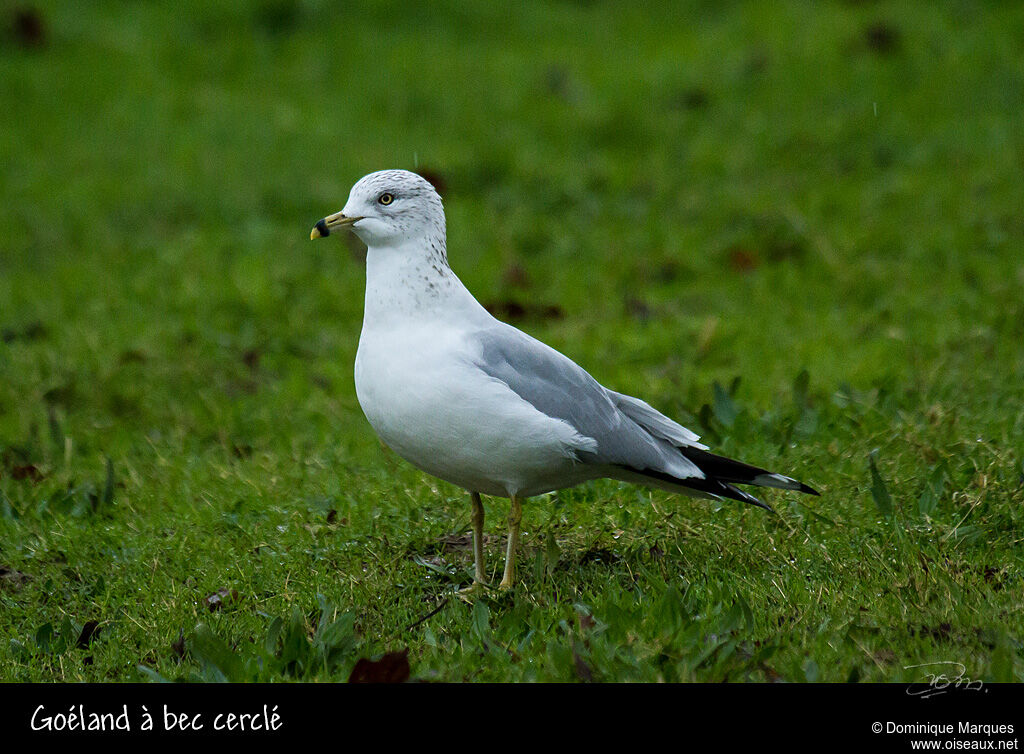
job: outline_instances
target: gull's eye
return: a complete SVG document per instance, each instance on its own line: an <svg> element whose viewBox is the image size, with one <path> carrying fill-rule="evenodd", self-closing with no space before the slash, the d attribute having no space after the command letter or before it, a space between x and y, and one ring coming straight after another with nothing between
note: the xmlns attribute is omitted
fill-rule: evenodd
<svg viewBox="0 0 1024 754"><path fill-rule="evenodd" d="M390 205L394 200L393 194L389 193L384 193L379 196L378 201L381 205Z"/></svg>

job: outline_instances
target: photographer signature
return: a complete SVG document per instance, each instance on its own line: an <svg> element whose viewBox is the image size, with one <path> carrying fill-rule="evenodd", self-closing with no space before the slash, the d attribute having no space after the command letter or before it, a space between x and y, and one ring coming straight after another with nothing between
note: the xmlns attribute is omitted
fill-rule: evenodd
<svg viewBox="0 0 1024 754"><path fill-rule="evenodd" d="M981 680L973 680L966 676L966 666L960 662L952 661L938 661L907 666L903 669L930 668L932 671L924 671L924 675L928 680L910 684L907 688L906 693L911 696L915 696L925 699L945 693L949 690L985 691Z"/></svg>

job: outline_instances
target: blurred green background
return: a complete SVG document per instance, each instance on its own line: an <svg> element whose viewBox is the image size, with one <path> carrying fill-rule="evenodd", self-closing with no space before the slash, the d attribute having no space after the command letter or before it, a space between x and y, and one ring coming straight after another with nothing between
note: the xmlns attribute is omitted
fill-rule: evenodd
<svg viewBox="0 0 1024 754"><path fill-rule="evenodd" d="M218 666L190 631L202 620L229 644L266 632L270 618L299 610L312 637L322 603L354 618L352 647L301 677L343 677L356 658L409 643L414 676L497 680L577 678L581 656L595 679L891 680L951 645L984 677L1020 679L1024 392L1024 6L1013 2L735 2L463 4L265 0L261 2L0 3L0 332L0 623L12 644L0 667L3 679L135 680L139 664L171 676ZM445 197L451 266L488 308L575 359L610 388L639 395L702 434L716 449L803 479L825 494L811 503L774 494L775 519L605 482L544 498L527 511L528 595L466 608L457 600L409 633L397 630L444 600L443 588L468 574L466 496L411 469L379 446L356 404L351 373L362 313L363 250L357 241L308 243L311 224L344 204L350 186L365 173L394 166L424 172ZM488 503L491 565L505 507ZM522 643L530 635L519 665L487 648ZM235 607L215 610L204 600L223 589ZM705 658L708 634L735 643ZM664 621L648 616L652 593L668 608ZM707 624L746 604L732 628ZM774 645L772 664L743 642ZM103 630L81 641L89 620Z"/></svg>

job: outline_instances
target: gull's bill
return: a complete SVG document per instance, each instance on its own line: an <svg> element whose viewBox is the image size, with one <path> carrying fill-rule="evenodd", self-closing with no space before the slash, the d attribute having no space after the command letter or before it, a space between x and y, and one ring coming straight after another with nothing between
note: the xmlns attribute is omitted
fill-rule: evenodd
<svg viewBox="0 0 1024 754"><path fill-rule="evenodd" d="M348 228L363 218L361 217L350 217L343 214L343 212L338 212L321 219L317 222L311 231L310 238L312 240L330 235L331 229Z"/></svg>

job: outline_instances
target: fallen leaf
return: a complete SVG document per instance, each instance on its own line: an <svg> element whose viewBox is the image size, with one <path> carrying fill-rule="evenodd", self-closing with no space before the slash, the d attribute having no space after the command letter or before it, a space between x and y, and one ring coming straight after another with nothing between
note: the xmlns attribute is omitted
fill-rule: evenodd
<svg viewBox="0 0 1024 754"><path fill-rule="evenodd" d="M496 317L504 317L512 320L516 320L525 318L527 311L524 305L518 301L511 299L506 300L486 303L485 307L489 313Z"/></svg>
<svg viewBox="0 0 1024 754"><path fill-rule="evenodd" d="M119 358L120 363L124 364L135 363L144 363L149 360L147 354L142 350L131 348L122 352Z"/></svg>
<svg viewBox="0 0 1024 754"><path fill-rule="evenodd" d="M784 678L775 670L770 666L763 662L761 662L759 666L765 676L766 681L770 683L779 683L784 682Z"/></svg>
<svg viewBox="0 0 1024 754"><path fill-rule="evenodd" d="M226 605L237 600L238 596L237 591L226 588L222 588L216 592L206 597L204 601L208 608L212 612L222 609Z"/></svg>
<svg viewBox="0 0 1024 754"><path fill-rule="evenodd" d="M33 321L21 328L5 328L0 331L0 340L7 343L18 340L31 341L40 339L46 336L48 332L46 325L39 321ZM18 17L30 15L31 11L27 13L20 13ZM18 21L16 18L16 26Z"/></svg>
<svg viewBox="0 0 1024 754"><path fill-rule="evenodd" d="M31 577L24 573L0 565L0 588L20 589Z"/></svg>
<svg viewBox="0 0 1024 754"><path fill-rule="evenodd" d="M528 288L530 285L530 278L525 268L520 264L513 262L506 267L502 274L502 279L505 285L523 288Z"/></svg>
<svg viewBox="0 0 1024 754"><path fill-rule="evenodd" d="M171 648L177 658L180 660L184 659L186 650L185 637L183 629L179 629L179 635L176 641L172 642Z"/></svg>
<svg viewBox="0 0 1024 754"><path fill-rule="evenodd" d="M242 361L249 369L254 371L258 368L261 355L261 351L257 348L251 348L243 352L242 357Z"/></svg>
<svg viewBox="0 0 1024 754"><path fill-rule="evenodd" d="M466 532L468 533L447 535L438 540L441 546L443 552L451 552L468 551L472 550L473 542L473 536L471 532Z"/></svg>
<svg viewBox="0 0 1024 754"><path fill-rule="evenodd" d="M515 321L528 318L551 319L561 319L565 316L563 310L557 305L534 304L527 305L518 300L509 298L498 301L492 301L484 304L486 310L496 317Z"/></svg>
<svg viewBox="0 0 1024 754"><path fill-rule="evenodd" d="M410 676L410 666L408 660L408 647L399 652L386 653L379 659L374 661L366 658L359 658L348 679L348 683L402 683L408 681Z"/></svg>
<svg viewBox="0 0 1024 754"><path fill-rule="evenodd" d="M35 8L27 7L15 11L13 27L15 39L24 47L41 47L45 42L46 35L44 23L41 15Z"/></svg>
<svg viewBox="0 0 1024 754"><path fill-rule="evenodd" d="M639 298L632 296L627 296L624 303L626 311L629 315L642 322L648 321L652 315L652 310L649 304Z"/></svg>
<svg viewBox="0 0 1024 754"><path fill-rule="evenodd" d="M871 493L877 508L880 514L887 517L893 515L893 506L891 496L886 485L877 468L875 461L875 452L873 451L869 456L869 469L872 481L871 489Z"/></svg>
<svg viewBox="0 0 1024 754"><path fill-rule="evenodd" d="M35 465L31 464L15 465L10 469L12 478L17 481L28 480L34 482L38 482L42 480L44 476Z"/></svg>
<svg viewBox="0 0 1024 754"><path fill-rule="evenodd" d="M880 649L882 650L877 650L871 653L873 658L880 663L893 663L896 659L896 655L894 651L890 649Z"/></svg>
<svg viewBox="0 0 1024 754"><path fill-rule="evenodd" d="M865 28L863 35L866 43L870 49L880 54L889 54L899 50L901 39L898 29L883 22L877 22Z"/></svg>
<svg viewBox="0 0 1024 754"><path fill-rule="evenodd" d="M611 564L619 561L619 556L612 551L604 548L592 548L583 554L579 560L580 565L593 562L604 564Z"/></svg>
<svg viewBox="0 0 1024 754"><path fill-rule="evenodd" d="M86 622L81 631L76 642L76 646L81 649L86 649L99 633L100 629L98 621L94 620Z"/></svg>
<svg viewBox="0 0 1024 754"><path fill-rule="evenodd" d="M593 628L596 624L596 620L590 614L582 612L577 612L578 623L582 632Z"/></svg>
<svg viewBox="0 0 1024 754"><path fill-rule="evenodd" d="M984 579L986 582L991 584L993 590L998 592L1002 587L1005 574L1003 568L985 567L984 570Z"/></svg>
<svg viewBox="0 0 1024 754"><path fill-rule="evenodd" d="M729 252L729 262L730 266L734 271L743 273L750 272L756 269L760 266L760 260L756 252L742 247L734 247Z"/></svg>
<svg viewBox="0 0 1024 754"><path fill-rule="evenodd" d="M576 672L579 679L584 682L588 683L593 681L593 673L591 668L579 654L574 647L573 651L573 655Z"/></svg>
<svg viewBox="0 0 1024 754"><path fill-rule="evenodd" d="M689 110L694 110L703 108L710 102L710 96L706 89L698 87L692 87L680 93L677 99L677 103L682 107Z"/></svg>
<svg viewBox="0 0 1024 754"><path fill-rule="evenodd" d="M438 193L443 196L447 192L448 186L446 180L440 172L428 167L419 167L416 171L419 175L430 183Z"/></svg>

